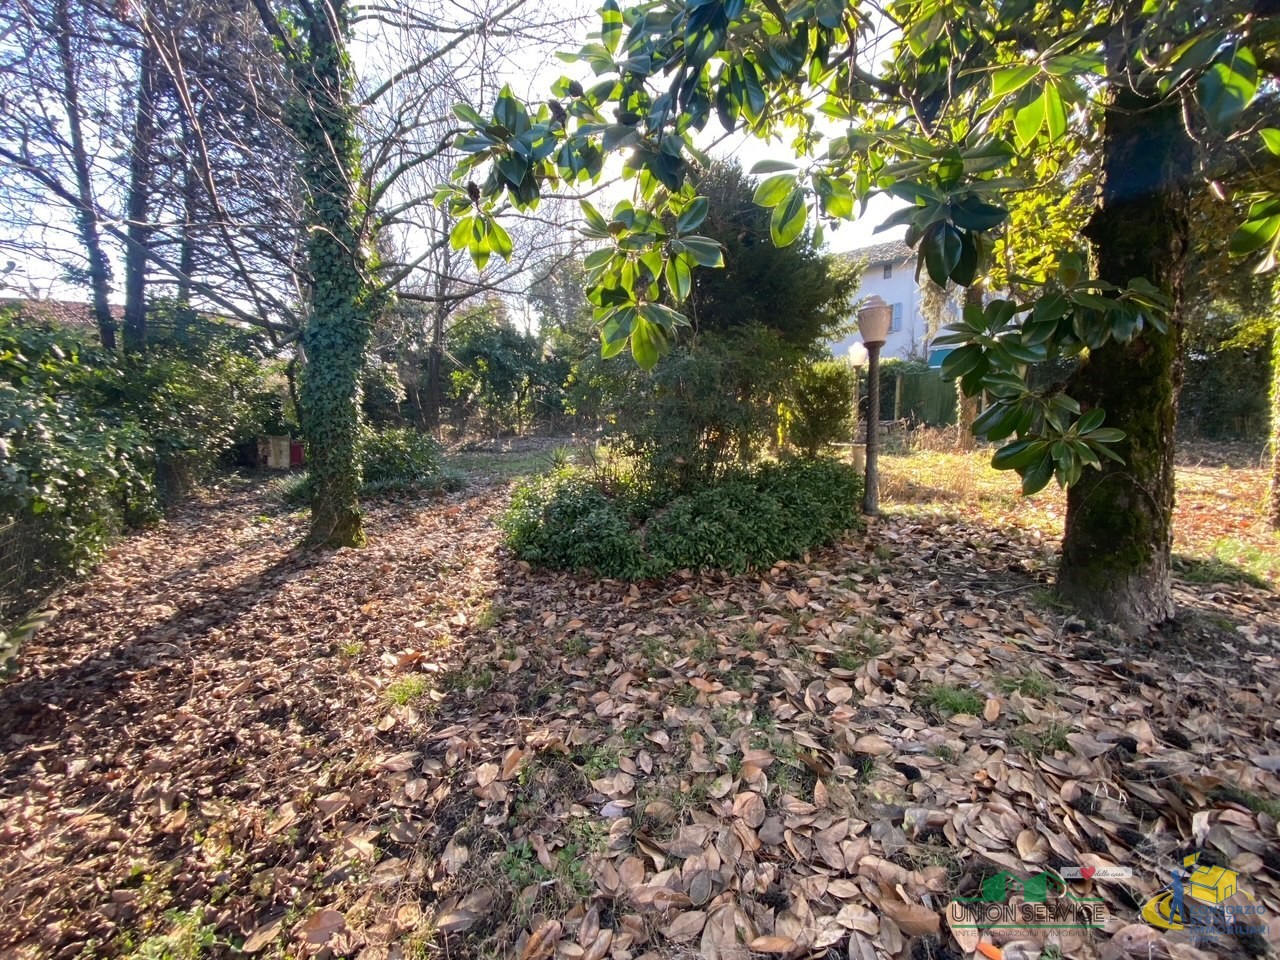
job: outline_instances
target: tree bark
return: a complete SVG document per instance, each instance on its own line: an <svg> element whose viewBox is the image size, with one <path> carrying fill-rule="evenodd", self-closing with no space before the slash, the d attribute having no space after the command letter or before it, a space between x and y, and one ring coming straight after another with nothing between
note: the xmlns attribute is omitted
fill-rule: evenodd
<svg viewBox="0 0 1280 960"><path fill-rule="evenodd" d="M291 70L299 87L287 113L301 151L301 178L307 192L305 222L311 307L302 338L306 359L301 392L303 424L313 484L312 515L307 544L319 547L361 546L366 543L358 497L362 477L360 465L360 379L377 305L372 277L372 241L362 234L363 206L359 191L359 144L346 39L350 6L343 0L336 0L304 18L307 47L289 53Z"/></svg>
<svg viewBox="0 0 1280 960"><path fill-rule="evenodd" d="M93 310L103 348L112 351L117 348L116 325L109 300L111 272L110 264L102 245L91 168L83 132L83 121L79 95L79 74L72 45L73 27L67 0L55 0L53 11L64 105L66 112L77 198L76 222L87 260Z"/></svg>
<svg viewBox="0 0 1280 960"><path fill-rule="evenodd" d="M150 198L154 166L152 161L156 135L156 103L160 77L155 55L149 44L144 44L141 51L139 85L130 157L130 181L127 208L127 232L131 242L126 248L125 283L124 343L126 351L140 353L145 349L146 331L146 285L153 228L149 223Z"/></svg>
<svg viewBox="0 0 1280 960"><path fill-rule="evenodd" d="M1177 390L1181 379L1181 304L1189 225L1186 185L1194 158L1176 97L1158 101L1115 83L1110 90L1103 126L1103 177L1100 202L1085 232L1094 245L1099 278L1122 287L1135 277L1147 277L1173 299L1165 334L1148 325L1129 343L1110 342L1089 354L1072 380L1071 391L1085 409L1100 407L1107 411L1106 425L1123 429L1126 438L1115 448L1125 463L1104 462L1102 470L1086 469L1081 480L1069 490L1065 536L1057 586L1059 596L1085 615L1115 624L1133 634L1172 617L1174 610L1170 579Z"/></svg>

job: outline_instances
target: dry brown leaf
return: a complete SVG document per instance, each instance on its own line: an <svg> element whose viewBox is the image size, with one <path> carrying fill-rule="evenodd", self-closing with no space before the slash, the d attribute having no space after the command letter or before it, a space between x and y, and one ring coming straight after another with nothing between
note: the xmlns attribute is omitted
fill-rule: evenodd
<svg viewBox="0 0 1280 960"><path fill-rule="evenodd" d="M755 792L749 791L737 794L734 799L733 810L735 816L739 817L750 827L754 829L760 827L763 823L767 812L763 798Z"/></svg>
<svg viewBox="0 0 1280 960"><path fill-rule="evenodd" d="M557 920L548 920L531 934L520 955L520 960L547 960L555 950L562 931L562 924Z"/></svg>
<svg viewBox="0 0 1280 960"><path fill-rule="evenodd" d="M910 936L919 936L937 934L940 928L940 918L937 912L921 904L887 900L880 902L881 909L890 916L901 930Z"/></svg>
<svg viewBox="0 0 1280 960"><path fill-rule="evenodd" d="M277 940L282 932L283 924L283 916L258 926L248 937L240 949L245 953L256 953Z"/></svg>
<svg viewBox="0 0 1280 960"><path fill-rule="evenodd" d="M857 738L853 745L854 752L872 756L883 756L894 752L893 748L885 738L876 734L866 734Z"/></svg>
<svg viewBox="0 0 1280 960"><path fill-rule="evenodd" d="M334 936L345 927L345 919L342 913L330 908L323 908L313 912L299 928L299 933L307 942L318 946L326 944Z"/></svg>
<svg viewBox="0 0 1280 960"><path fill-rule="evenodd" d="M749 948L752 952L772 954L788 954L798 950L799 946L796 941L788 937L766 935L758 937L750 942Z"/></svg>
<svg viewBox="0 0 1280 960"><path fill-rule="evenodd" d="M688 911L678 915L664 930L665 936L670 940L677 943L693 939L700 934L707 919L706 913L702 911Z"/></svg>

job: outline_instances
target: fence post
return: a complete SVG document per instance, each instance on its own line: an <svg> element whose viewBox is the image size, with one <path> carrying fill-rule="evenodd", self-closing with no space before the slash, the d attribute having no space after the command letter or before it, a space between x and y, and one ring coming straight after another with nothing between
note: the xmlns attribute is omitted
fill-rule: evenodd
<svg viewBox="0 0 1280 960"><path fill-rule="evenodd" d="M857 439L857 433L859 426L859 421L861 420L859 408L860 400L860 373L859 368L853 367L853 387L852 392L853 414L853 424L851 442L856 443Z"/></svg>
<svg viewBox="0 0 1280 960"><path fill-rule="evenodd" d="M893 418L895 422L901 420L902 400L903 396L904 374L900 372L896 375L895 382L894 415Z"/></svg>

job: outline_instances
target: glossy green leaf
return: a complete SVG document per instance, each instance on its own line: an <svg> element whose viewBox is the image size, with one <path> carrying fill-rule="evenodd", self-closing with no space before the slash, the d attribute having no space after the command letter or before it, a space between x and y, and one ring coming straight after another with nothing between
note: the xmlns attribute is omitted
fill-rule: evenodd
<svg viewBox="0 0 1280 960"><path fill-rule="evenodd" d="M1232 235L1229 242L1229 253L1233 256L1242 256L1250 254L1272 242L1280 231L1280 214L1263 218L1246 220Z"/></svg>
<svg viewBox="0 0 1280 960"><path fill-rule="evenodd" d="M1209 121L1215 126L1224 127L1247 108L1256 94L1258 77L1257 65L1252 52L1247 48L1240 47L1235 50L1229 59L1215 63L1200 79L1197 85L1197 98Z"/></svg>
<svg viewBox="0 0 1280 960"><path fill-rule="evenodd" d="M785 247L794 242L804 230L808 217L808 212L805 200L805 192L797 186L783 202L774 207L770 222L771 237L776 247Z"/></svg>
<svg viewBox="0 0 1280 960"><path fill-rule="evenodd" d="M672 248L687 251L697 264L704 267L724 267L723 249L718 242L709 238L698 236L688 236L672 243Z"/></svg>
<svg viewBox="0 0 1280 960"><path fill-rule="evenodd" d="M993 229L1003 223L1008 216L1008 209L991 204L975 196L971 195L951 203L951 219L957 226L969 230L983 231Z"/></svg>
<svg viewBox="0 0 1280 960"><path fill-rule="evenodd" d="M1045 87L1043 95L1045 120L1048 133L1048 137L1051 142L1058 140L1066 133L1068 119L1067 111L1057 84L1048 82Z"/></svg>
<svg viewBox="0 0 1280 960"><path fill-rule="evenodd" d="M1041 458L1049 445L1047 441L1040 439L1022 439L1013 442L1001 448L993 455L991 463L992 467L998 470L1018 469L1029 466L1035 461Z"/></svg>
<svg viewBox="0 0 1280 960"><path fill-rule="evenodd" d="M992 73L991 84L991 97L999 97L1015 93L1037 76L1040 70L1037 64L1024 64L1016 66L998 69Z"/></svg>
<svg viewBox="0 0 1280 960"><path fill-rule="evenodd" d="M1014 119L1016 131L1019 143L1025 147L1035 140L1044 124L1046 107L1044 97L1040 94L1015 111Z"/></svg>
<svg viewBox="0 0 1280 960"><path fill-rule="evenodd" d="M709 203L706 197L697 197L681 212L677 219L676 234L684 234L696 229L702 224L706 217L709 209Z"/></svg>
<svg viewBox="0 0 1280 960"><path fill-rule="evenodd" d="M1053 477L1054 469L1054 460L1047 450L1039 461L1026 468L1022 475L1022 491L1024 495L1031 495L1043 489Z"/></svg>
<svg viewBox="0 0 1280 960"><path fill-rule="evenodd" d="M490 220L488 226L489 241L491 249L505 260L509 261L513 253L513 244L508 232L495 220Z"/></svg>
<svg viewBox="0 0 1280 960"><path fill-rule="evenodd" d="M692 273L685 254L669 257L664 269L665 278L669 290L674 300L678 303L684 302L690 292L692 284Z"/></svg>
<svg viewBox="0 0 1280 960"><path fill-rule="evenodd" d="M616 54L623 33L624 23L622 14L616 0L605 0L601 12L602 21L601 42L610 54Z"/></svg>
<svg viewBox="0 0 1280 960"><path fill-rule="evenodd" d="M959 264L962 253L962 244L960 232L949 223L936 224L922 241L926 268L932 280L939 286L945 288L951 274Z"/></svg>
<svg viewBox="0 0 1280 960"><path fill-rule="evenodd" d="M778 206L792 194L795 189L796 179L795 174L780 173L768 177L759 183L755 191L753 199L758 206L770 208Z"/></svg>
<svg viewBox="0 0 1280 960"><path fill-rule="evenodd" d="M796 171L796 164L784 161L769 159L765 159L754 164L749 172L753 175L767 174Z"/></svg>

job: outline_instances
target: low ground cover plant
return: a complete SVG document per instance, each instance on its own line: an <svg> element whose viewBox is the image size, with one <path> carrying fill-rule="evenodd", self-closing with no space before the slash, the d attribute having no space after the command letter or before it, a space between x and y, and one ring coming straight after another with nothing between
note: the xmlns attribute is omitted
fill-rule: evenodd
<svg viewBox="0 0 1280 960"><path fill-rule="evenodd" d="M604 481L584 471L567 467L519 484L501 524L508 544L520 558L538 565L561 569L594 571L604 576L631 580L665 576L683 569L717 569L735 573L767 567L780 560L797 557L859 526L862 481L854 467L832 460L794 460L732 471L719 481L676 495L633 479Z"/></svg>

